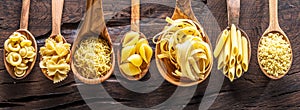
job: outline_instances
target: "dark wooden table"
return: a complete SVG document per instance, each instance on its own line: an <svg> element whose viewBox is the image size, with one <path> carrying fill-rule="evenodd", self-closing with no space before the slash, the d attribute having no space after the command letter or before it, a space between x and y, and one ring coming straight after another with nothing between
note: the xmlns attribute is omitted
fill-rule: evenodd
<svg viewBox="0 0 300 110"><path fill-rule="evenodd" d="M124 85L135 84L135 82L125 80L119 73L118 66L115 70L113 75L104 83L97 85L86 85L76 79L71 71L67 79L57 84L54 84L44 76L36 63L32 72L25 79L19 80L12 79L6 71L3 63L0 64L0 107L4 109L88 109L92 108L103 109L123 109L142 108L165 109L198 109L199 106L209 107L211 109L300 109L300 47L300 42L297 38L300 34L300 0L279 0L279 19L280 25L290 39L292 45L294 58L292 68L286 76L279 80L270 80L263 74L259 68L256 55L257 53L257 46L259 38L268 26L269 20L268 0L241 0L241 11L239 27L243 29L247 33L251 40L252 50L252 56L249 67L249 71L236 81L231 82L227 79L219 72L213 70L209 78L201 84L191 87L177 87L163 80L155 68L155 62L153 57L152 64L152 70L142 80L143 85L134 85L137 91L128 90ZM227 19L226 0L193 0L192 5L197 17L207 32L214 46L218 33L227 26ZM172 15L175 4L175 0L143 0L141 8L141 31L151 40L152 36L161 31L164 25L164 17ZM117 46L121 36L130 29L130 0L104 0L103 3L106 22L115 47ZM44 40L50 35L51 29L51 0L31 0L29 31L35 36L39 47L44 46ZM3 62L3 43L10 34L19 28L19 24L21 8L21 0L0 0L0 61ZM76 35L77 30L85 12L85 0L65 0L62 23L62 35L65 36L68 42L72 43ZM138 90L151 91L142 93ZM160 80L162 83L157 85ZM214 19L210 18L214 15Z"/></svg>

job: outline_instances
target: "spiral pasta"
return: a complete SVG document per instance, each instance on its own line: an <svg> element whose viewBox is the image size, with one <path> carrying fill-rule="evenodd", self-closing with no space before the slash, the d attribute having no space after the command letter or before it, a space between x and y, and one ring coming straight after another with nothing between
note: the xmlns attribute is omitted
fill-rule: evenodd
<svg viewBox="0 0 300 110"><path fill-rule="evenodd" d="M7 62L14 67L13 69L16 77L23 77L25 74L28 68L28 63L30 63L34 61L36 55L35 51L36 51L32 45L32 41L28 39L27 38L27 37L18 32L14 32L4 43L4 48L7 53L6 52L5 58L6 62Z"/></svg>
<svg viewBox="0 0 300 110"><path fill-rule="evenodd" d="M46 72L48 76L53 78L53 83L57 83L62 81L63 80L67 77L67 73L70 71L70 67L69 63L70 59L70 51L71 44L62 42L64 41L61 35L58 35L54 37L56 38L49 38L45 40L45 46L41 47L40 49L40 53L42 57L42 61L40 61L39 65L42 70Z"/></svg>

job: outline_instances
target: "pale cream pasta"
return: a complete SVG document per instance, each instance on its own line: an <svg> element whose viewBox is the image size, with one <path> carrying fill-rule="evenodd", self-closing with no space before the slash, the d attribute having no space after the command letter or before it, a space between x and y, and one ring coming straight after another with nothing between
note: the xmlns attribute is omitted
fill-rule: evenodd
<svg viewBox="0 0 300 110"><path fill-rule="evenodd" d="M243 58L243 49L242 45L243 45L242 41L242 37L241 32L240 30L237 30L237 34L238 46L238 53L236 59L238 64L242 62Z"/></svg>
<svg viewBox="0 0 300 110"><path fill-rule="evenodd" d="M248 43L246 38L244 37L242 37L242 42L243 54L242 67L244 71L248 71L248 61L249 63L248 58Z"/></svg>
<svg viewBox="0 0 300 110"><path fill-rule="evenodd" d="M237 36L236 32L237 34L236 26L233 24L232 23L230 31L231 35L230 33L231 37L231 55L235 55L234 56L238 54L238 45Z"/></svg>
<svg viewBox="0 0 300 110"><path fill-rule="evenodd" d="M219 56L222 49L225 44L229 34L229 31L228 30L224 30L222 33L222 34L215 48L214 52L214 56L217 57Z"/></svg>

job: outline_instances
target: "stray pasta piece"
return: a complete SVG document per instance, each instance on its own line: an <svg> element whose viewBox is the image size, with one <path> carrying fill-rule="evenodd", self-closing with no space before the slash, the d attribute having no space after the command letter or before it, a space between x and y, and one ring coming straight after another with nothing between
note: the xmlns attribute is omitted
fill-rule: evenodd
<svg viewBox="0 0 300 110"><path fill-rule="evenodd" d="M191 20L187 19L179 19L173 20L167 16L166 21L172 25L166 26L164 30L156 35L153 39L153 42L158 45L160 53L158 53L158 58L163 60L165 64L172 64L175 68L172 74L173 75L178 77L182 77L190 79L192 81L202 80L208 75L207 73L212 65L212 53L209 44L205 41L205 37L201 29L199 24ZM161 36L158 42L154 41L158 36Z"/></svg>
<svg viewBox="0 0 300 110"><path fill-rule="evenodd" d="M213 53L218 53L220 50L220 53L215 55L216 58L218 58L218 69L222 71L225 76L232 82L236 78L238 78L242 76L243 72L247 72L248 68L248 64L249 60L248 54L248 43L247 39L243 36L242 35L241 30L239 30L233 23L230 28L223 31L221 35L222 35L217 43L217 45L214 51L216 51ZM226 37L223 36L227 35L227 38L228 39L223 39L226 38Z"/></svg>
<svg viewBox="0 0 300 110"><path fill-rule="evenodd" d="M76 48L74 56L74 65L77 69L80 75L88 79L96 79L105 75L111 68L111 58L112 50L109 45L107 41L101 38L95 37L88 37L87 39L83 39Z"/></svg>
<svg viewBox="0 0 300 110"><path fill-rule="evenodd" d="M67 74L70 70L70 65L68 61L70 60L70 46L72 46L68 43L64 43L61 35L58 35L54 37L56 38L49 38L45 40L45 46L42 47L41 46L39 54L40 53L42 57L42 61L40 61L39 65L42 70L42 71L46 72L46 73L49 77L53 78L53 83L57 83L60 82L66 78L67 78Z"/></svg>
<svg viewBox="0 0 300 110"><path fill-rule="evenodd" d="M291 64L291 56L292 58L291 50L292 52L291 47L287 41L283 39L283 35L282 35L278 33L269 33L261 38L261 42L260 42L258 50L258 58L262 67L266 73L275 77L278 77L282 75L287 72Z"/></svg>
<svg viewBox="0 0 300 110"><path fill-rule="evenodd" d="M5 59L8 63L14 67L14 73L16 77L23 77L25 74L28 68L28 63L32 63L36 56L36 51L32 45L32 41L27 39L27 37L18 32L14 32L4 43L4 48L6 52Z"/></svg>

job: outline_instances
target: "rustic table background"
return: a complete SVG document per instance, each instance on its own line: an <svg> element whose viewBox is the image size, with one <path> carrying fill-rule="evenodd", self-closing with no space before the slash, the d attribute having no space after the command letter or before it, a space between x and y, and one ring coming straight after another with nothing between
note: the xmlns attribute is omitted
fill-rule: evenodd
<svg viewBox="0 0 300 110"><path fill-rule="evenodd" d="M209 94L217 97L210 109L300 109L300 64L299 60L300 42L297 38L300 33L300 0L279 0L279 19L280 25L290 39L292 45L294 57L292 68L286 76L279 80L270 80L260 71L257 60L256 54L259 37L265 30L268 26L269 20L268 0L241 0L241 14L239 27L243 29L247 33L251 40L252 50L252 56L249 71L240 78L232 83L225 79L220 92ZM29 76L21 80L15 80L11 78L7 72L3 63L0 63L0 107L7 109L90 109L86 102L91 102L90 105L103 105L97 109L110 109L117 104L121 104L136 108L146 108L155 106L167 100L178 87L171 84L166 81L156 90L150 93L138 93L130 91L123 87L119 82L125 80L116 80L116 76L120 75L117 67L112 76L105 82L101 85L93 86L103 88L107 91L102 91L98 93L98 97L83 99L77 87L84 86L89 86L75 80L72 72L70 72L68 78L60 83L54 84L43 75L40 70L37 63ZM106 22L114 44L118 43L121 36L129 29L130 19L130 0L104 0L103 3ZM141 31L147 36L152 36L161 30L164 25L163 20L166 16L171 16L173 12L173 7L160 5L155 3L176 5L173 0L143 0L141 8ZM39 47L44 46L44 40L50 35L51 29L51 0L32 0L31 3L30 13L29 30L36 38ZM3 62L3 43L10 34L19 28L19 24L21 8L21 0L0 0L0 62ZM78 27L85 13L85 0L65 0L62 23L62 35L65 36L68 42L72 43ZM220 28L218 29L213 29L205 22L203 27L208 31L211 39L216 39L219 32L227 26L227 19L226 0L193 0L193 10L200 10L196 15L201 15L201 8L197 6L201 1L207 6L216 20ZM177 103L172 104L169 106L159 106L153 109L197 109L202 99L209 80L209 79L199 85L188 105ZM157 72L147 76L142 80L146 80L150 77L161 77ZM178 99L187 100L184 97L187 93L183 93ZM101 97L105 92L109 93L110 97ZM147 28L152 22L157 27ZM221 76L217 73L210 73L214 76ZM141 89L147 89L147 86L141 86ZM156 17L160 19L153 22ZM114 100L108 100L111 96Z"/></svg>

